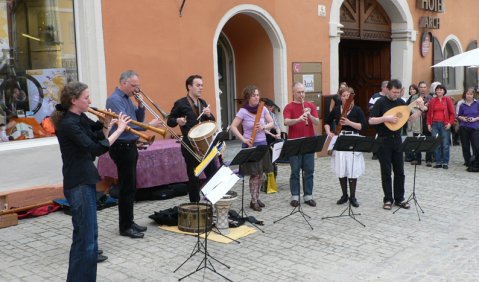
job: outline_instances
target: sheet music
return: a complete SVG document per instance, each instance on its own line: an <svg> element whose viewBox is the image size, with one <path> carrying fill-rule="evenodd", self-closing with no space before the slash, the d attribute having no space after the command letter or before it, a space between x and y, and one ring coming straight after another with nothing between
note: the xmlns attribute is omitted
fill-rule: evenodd
<svg viewBox="0 0 479 282"><path fill-rule="evenodd" d="M279 158L282 150L283 144L284 146L284 141L282 142L278 142L273 145L272 162L273 163Z"/></svg>
<svg viewBox="0 0 479 282"><path fill-rule="evenodd" d="M329 151L333 150L333 148L335 144L338 137L336 134L335 136L333 136L329 145L328 150Z"/></svg>
<svg viewBox="0 0 479 282"><path fill-rule="evenodd" d="M222 166L218 171L207 183L201 190L203 194L213 205L224 196L235 184L239 179L237 175L233 173L229 167Z"/></svg>

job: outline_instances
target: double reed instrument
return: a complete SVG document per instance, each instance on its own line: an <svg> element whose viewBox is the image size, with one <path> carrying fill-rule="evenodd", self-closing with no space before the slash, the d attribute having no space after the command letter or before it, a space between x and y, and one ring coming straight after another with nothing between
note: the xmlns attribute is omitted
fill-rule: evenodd
<svg viewBox="0 0 479 282"><path fill-rule="evenodd" d="M301 98L301 103L303 111L303 115L305 111L304 102L304 98ZM308 119L305 120L305 125L308 126L309 124Z"/></svg>
<svg viewBox="0 0 479 282"><path fill-rule="evenodd" d="M136 135L145 140L151 145L154 141L155 137L156 136L152 135L151 136L141 132L134 129L129 126L127 126L125 130L126 131ZM111 112L90 107L89 109L88 107L88 112L93 114L99 117L103 117L105 114L114 118L118 118L118 115L112 112ZM129 122L140 127L146 130L150 130L160 134L164 136L165 132L166 131L158 128L156 128L151 126L137 121L132 120Z"/></svg>
<svg viewBox="0 0 479 282"><path fill-rule="evenodd" d="M182 140L181 136L178 136L174 130L167 125L166 121L168 114L161 109L151 98L138 87L136 87L133 94L136 100L144 106L155 118L159 120L166 129L177 141L181 143L186 150L199 162L201 162L203 158L196 153L193 149ZM144 101L143 96L145 96L148 100L156 109L163 117L163 118L156 112Z"/></svg>

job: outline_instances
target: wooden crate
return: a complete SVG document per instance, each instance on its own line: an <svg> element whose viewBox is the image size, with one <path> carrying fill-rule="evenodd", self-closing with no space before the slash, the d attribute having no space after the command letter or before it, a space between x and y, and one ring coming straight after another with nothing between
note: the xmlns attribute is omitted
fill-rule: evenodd
<svg viewBox="0 0 479 282"><path fill-rule="evenodd" d="M15 213L10 214L0 215L0 228L2 228L17 225L18 223L18 215Z"/></svg>

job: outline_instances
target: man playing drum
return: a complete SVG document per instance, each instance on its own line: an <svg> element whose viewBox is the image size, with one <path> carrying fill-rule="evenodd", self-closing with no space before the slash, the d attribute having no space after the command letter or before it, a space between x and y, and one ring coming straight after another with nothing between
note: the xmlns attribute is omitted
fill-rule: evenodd
<svg viewBox="0 0 479 282"><path fill-rule="evenodd" d="M183 143L181 147L182 154L186 162L188 179L189 179L188 186L189 196L190 202L199 202L200 198L200 182L199 178L195 176L194 169L199 163L202 157L194 148L187 137L190 130L200 122L207 121L216 121L206 101L200 98L202 94L203 86L203 81L201 75L191 75L186 80L185 84L187 92L186 96L176 101L170 112L167 123L168 127L174 127L179 124L183 137ZM211 178L217 171L217 167L214 160L204 169L207 179ZM184 147L189 145L189 149Z"/></svg>

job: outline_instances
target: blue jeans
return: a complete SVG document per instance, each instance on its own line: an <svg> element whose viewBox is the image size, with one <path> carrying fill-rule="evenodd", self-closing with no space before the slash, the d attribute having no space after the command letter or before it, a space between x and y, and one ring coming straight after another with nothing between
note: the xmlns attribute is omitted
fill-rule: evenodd
<svg viewBox="0 0 479 282"><path fill-rule="evenodd" d="M300 174L301 168L303 171L303 183L304 201L307 201L313 199L312 193L313 191L313 184L314 162L314 154L305 154L303 155L293 156L289 158L291 168L290 183L290 188L292 196L292 200L299 200L300 188Z"/></svg>
<svg viewBox="0 0 479 282"><path fill-rule="evenodd" d="M451 129L447 130L444 128L444 124L441 122L433 122L432 125L432 129L431 133L433 137L434 136L438 135L441 141L441 143L435 150L435 160L437 165L448 165L449 161L450 151L449 153L449 148L451 140Z"/></svg>
<svg viewBox="0 0 479 282"><path fill-rule="evenodd" d="M98 248L98 229L97 222L96 189L95 185L81 185L73 188L64 190L64 194L70 205L73 228L72 243L70 251L68 275L66 281L96 281Z"/></svg>

